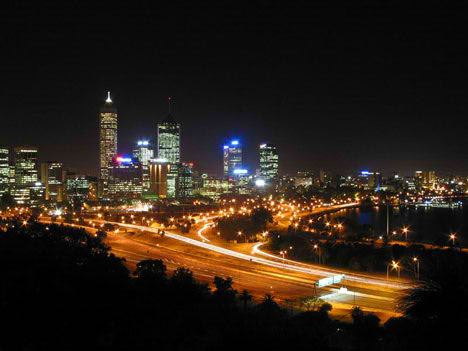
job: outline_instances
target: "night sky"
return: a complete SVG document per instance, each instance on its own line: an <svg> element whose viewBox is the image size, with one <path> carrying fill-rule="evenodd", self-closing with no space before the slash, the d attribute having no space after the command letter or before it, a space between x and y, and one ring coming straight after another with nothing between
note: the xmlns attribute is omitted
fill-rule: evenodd
<svg viewBox="0 0 468 351"><path fill-rule="evenodd" d="M138 138L154 136L156 124L167 111L167 96L174 96L176 118L182 125L182 161L193 161L198 169L212 173L221 171L222 147L225 140L235 137L243 141L247 166L253 170L258 167L257 149L260 142L278 143L280 150L280 169L282 173L323 168L342 173L366 169L409 174L418 168L468 174L467 45L465 12L453 2L413 2L351 1L346 2L288 1L281 6L272 1L257 2L221 1L154 2L153 6L96 1L94 6L82 1L52 2L5 2L0 7L0 145L39 145L42 160L61 160L66 166L97 174L98 162L98 110L110 89L119 114L119 152L128 153Z"/></svg>

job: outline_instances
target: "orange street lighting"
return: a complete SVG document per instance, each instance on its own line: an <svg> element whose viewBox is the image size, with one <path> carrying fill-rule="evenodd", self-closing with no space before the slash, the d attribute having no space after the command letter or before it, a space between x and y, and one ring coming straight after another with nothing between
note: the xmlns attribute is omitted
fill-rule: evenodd
<svg viewBox="0 0 468 351"><path fill-rule="evenodd" d="M453 233L451 233L449 237L450 239L451 241L452 239L452 245L455 245L456 235Z"/></svg>
<svg viewBox="0 0 468 351"><path fill-rule="evenodd" d="M283 261L283 265L285 262L284 263L285 259L285 255L287 252L287 250L283 250L281 251L280 252L281 256L282 254Z"/></svg>

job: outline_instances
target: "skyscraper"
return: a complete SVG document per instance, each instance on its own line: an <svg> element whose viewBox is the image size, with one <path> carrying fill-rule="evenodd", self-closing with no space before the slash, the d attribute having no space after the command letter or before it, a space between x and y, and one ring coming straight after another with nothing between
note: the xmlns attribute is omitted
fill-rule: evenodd
<svg viewBox="0 0 468 351"><path fill-rule="evenodd" d="M180 136L181 126L175 119L173 113L172 99L169 96L169 111L163 120L163 121L157 124L157 155L158 159L167 161L170 165L170 170L167 176L167 198L174 198L176 195L176 181L178 173L177 168L180 161Z"/></svg>
<svg viewBox="0 0 468 351"><path fill-rule="evenodd" d="M139 140L133 152L133 157L139 161L142 167L142 179L143 191L148 191L150 187L149 170L149 164L150 160L154 158L153 151L149 142L145 140Z"/></svg>
<svg viewBox="0 0 468 351"><path fill-rule="evenodd" d="M117 109L113 106L113 102L110 96L110 92L108 92L108 96L100 110L99 116L100 138L100 177L106 185L109 176L108 169L109 165L112 161L112 158L117 155Z"/></svg>
<svg viewBox="0 0 468 351"><path fill-rule="evenodd" d="M114 199L129 198L140 198L143 190L142 185L142 170L140 162L137 160L129 157L115 156L112 162L109 166L109 172L108 193L109 197Z"/></svg>
<svg viewBox="0 0 468 351"><path fill-rule="evenodd" d="M171 166L166 162L158 159L156 160L152 160L149 165L150 190L151 193L153 193L160 198L167 198L167 175L169 174Z"/></svg>
<svg viewBox="0 0 468 351"><path fill-rule="evenodd" d="M169 96L169 111L163 120L163 121L157 124L157 157L160 159L166 159L170 163L180 163L180 131L181 129L180 124L175 119L173 112L172 100Z"/></svg>
<svg viewBox="0 0 468 351"><path fill-rule="evenodd" d="M64 184L64 177L63 164L59 162L48 161L41 164L41 181L45 188L45 200L48 200L58 202L63 202Z"/></svg>
<svg viewBox="0 0 468 351"><path fill-rule="evenodd" d="M6 192L9 190L9 148L0 146L0 197Z"/></svg>
<svg viewBox="0 0 468 351"><path fill-rule="evenodd" d="M33 200L37 200L40 192L41 185L39 181L38 152L38 147L33 147L23 146L14 148L14 153L15 177L14 186L11 192L16 202L20 204L25 204L29 203Z"/></svg>
<svg viewBox="0 0 468 351"><path fill-rule="evenodd" d="M242 169L242 147L241 143L237 140L233 140L228 144L223 146L223 169L224 177L227 178L233 176L235 169Z"/></svg>
<svg viewBox="0 0 468 351"><path fill-rule="evenodd" d="M259 147L260 172L260 176L264 179L270 181L278 176L279 164L279 156L277 146L272 144L261 144Z"/></svg>
<svg viewBox="0 0 468 351"><path fill-rule="evenodd" d="M176 194L178 199L182 199L193 196L193 163L182 163L178 165L178 171L177 184L176 188L177 194Z"/></svg>

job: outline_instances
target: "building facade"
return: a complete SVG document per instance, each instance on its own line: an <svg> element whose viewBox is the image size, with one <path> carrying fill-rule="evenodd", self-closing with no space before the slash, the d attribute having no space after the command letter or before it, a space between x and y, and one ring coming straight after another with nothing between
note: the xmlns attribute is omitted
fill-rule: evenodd
<svg viewBox="0 0 468 351"><path fill-rule="evenodd" d="M45 188L45 201L61 202L63 201L64 187L64 175L63 164L59 162L50 161L41 163L41 182Z"/></svg>
<svg viewBox="0 0 468 351"><path fill-rule="evenodd" d="M171 165L165 161L155 160L150 162L149 167L150 192L154 194L159 198L167 198L167 177L170 171Z"/></svg>
<svg viewBox="0 0 468 351"><path fill-rule="evenodd" d="M13 189L10 190L13 197L18 204L25 204L38 203L40 200L41 192L41 188L39 180L39 174L38 155L39 151L37 147L20 146L22 147L15 147L13 155L14 157L14 182Z"/></svg>
<svg viewBox="0 0 468 351"><path fill-rule="evenodd" d="M233 176L236 169L241 169L243 164L242 159L242 147L241 143L237 140L232 140L230 143L223 146L223 174L226 179Z"/></svg>
<svg viewBox="0 0 468 351"><path fill-rule="evenodd" d="M5 193L9 191L10 186L9 181L9 166L10 168L9 161L9 148L0 146L0 197Z"/></svg>
<svg viewBox="0 0 468 351"><path fill-rule="evenodd" d="M178 169L178 173L176 187L176 197L179 199L183 199L188 198L193 196L193 163L180 163L177 168Z"/></svg>
<svg viewBox="0 0 468 351"><path fill-rule="evenodd" d="M260 177L268 181L278 178L279 166L279 158L278 149L276 145L270 144L260 144L259 149L260 171Z"/></svg>
<svg viewBox="0 0 468 351"><path fill-rule="evenodd" d="M142 167L142 184L144 192L149 191L150 186L149 171L149 166L150 162L154 157L154 152L151 146L149 141L142 140L137 142L137 144L133 152L133 157L139 161Z"/></svg>
<svg viewBox="0 0 468 351"><path fill-rule="evenodd" d="M110 92L108 92L108 96L100 110L99 117L100 139L100 178L106 183L109 176L109 166L112 161L113 157L117 155L117 126L118 128L117 109L113 106L113 102L110 96Z"/></svg>
<svg viewBox="0 0 468 351"><path fill-rule="evenodd" d="M110 198L117 199L130 199L141 198L143 190L142 181L142 168L140 162L137 160L129 157L115 156L109 168L108 194Z"/></svg>
<svg viewBox="0 0 468 351"><path fill-rule="evenodd" d="M160 160L167 161L170 165L170 170L167 176L167 198L176 198L176 183L178 174L177 167L180 162L181 138L180 140L181 132L181 126L175 119L173 112L172 101L169 97L169 112L163 120L163 121L157 124L157 158Z"/></svg>

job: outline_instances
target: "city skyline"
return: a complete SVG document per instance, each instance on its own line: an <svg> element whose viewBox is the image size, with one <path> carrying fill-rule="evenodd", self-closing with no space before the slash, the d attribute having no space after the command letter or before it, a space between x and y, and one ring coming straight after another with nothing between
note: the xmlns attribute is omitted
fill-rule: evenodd
<svg viewBox="0 0 468 351"><path fill-rule="evenodd" d="M414 170L425 169L460 174L468 174L465 150L468 146L463 134L466 127L466 55L462 50L464 39L457 20L461 13L455 6L446 9L390 4L378 11L368 4L348 5L341 10L322 2L309 3L298 1L283 11L269 4L256 5L237 11L216 7L183 6L164 4L163 8L149 9L143 14L140 8L98 5L77 9L68 4L52 9L38 4L14 7L2 12L2 31L8 39L3 44L0 96L2 123L0 137L4 145L32 145L41 148L41 161L56 160L67 166L94 173L97 166L95 158L90 157L98 146L96 114L109 89L119 111L119 142L122 151L130 153L135 140L153 137L153 127L165 112L165 96L172 95L176 98L176 113L184 131L182 143L183 159L210 173L220 173L223 141L238 138L244 145L246 166L251 169L258 167L256 149L263 141L277 144L282 154L281 173L292 173L300 169L326 169L345 174L362 169L380 170L384 173L412 174ZM89 16L102 11L103 16Z"/></svg>

